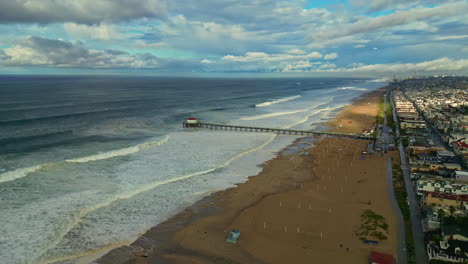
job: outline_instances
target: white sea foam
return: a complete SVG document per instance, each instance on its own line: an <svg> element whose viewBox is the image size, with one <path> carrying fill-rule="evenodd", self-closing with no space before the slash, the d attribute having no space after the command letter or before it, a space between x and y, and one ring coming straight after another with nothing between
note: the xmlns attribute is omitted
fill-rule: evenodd
<svg viewBox="0 0 468 264"><path fill-rule="evenodd" d="M142 143L135 146L130 147L106 152L92 155L80 158L72 159L65 160L65 162L74 163L82 163L103 160L115 157L129 155L138 152L142 149L145 148L158 146L165 143L169 140L169 136L166 136L163 140L151 142ZM13 181L27 176L32 173L36 172L45 167L56 164L61 164L60 160L59 162L55 162L36 165L31 167L21 168L6 172L0 174L0 183L5 182Z"/></svg>
<svg viewBox="0 0 468 264"><path fill-rule="evenodd" d="M153 147L158 146L165 143L169 140L169 136L166 136L163 140L159 141L142 143L135 146L130 147L106 152L92 155L74 159L69 159L64 161L71 163L82 163L107 159L119 156L124 156L132 154L140 151L141 149L149 147Z"/></svg>
<svg viewBox="0 0 468 264"><path fill-rule="evenodd" d="M312 110L329 103L333 101L331 100L327 101L327 102L304 109L294 111L280 112L271 113L253 116L243 117L239 119L244 121L251 120L255 120L273 117L285 115L289 115L294 114L306 112Z"/></svg>
<svg viewBox="0 0 468 264"><path fill-rule="evenodd" d="M66 225L63 225L59 232L57 232L55 237L49 240L49 244L45 248L44 253L57 246L68 233L81 222L83 218L95 211L109 206L115 202L118 201L130 199L138 195L156 188L160 186L185 180L193 177L210 173L225 167L232 163L234 161L246 155L262 149L273 141L276 136L274 133L268 137L263 143L255 147L246 150L233 156L219 165L211 168L192 173L177 176L169 179L159 180L141 185L136 188L117 194L105 200L93 205L77 210L73 216L69 220ZM57 259L44 261L44 263L51 263L62 260L72 259L89 254L91 252L84 252L70 256L64 256ZM212 188L211 192L216 190Z"/></svg>
<svg viewBox="0 0 468 264"><path fill-rule="evenodd" d="M41 169L48 164L42 164L40 165L30 167L22 168L17 169L3 173L0 174L0 183L4 182L13 181L17 179L22 178L26 176L31 173L35 172Z"/></svg>
<svg viewBox="0 0 468 264"><path fill-rule="evenodd" d="M387 78L381 78L379 79L375 79L367 81L368 82L380 83L381 82L383 83L388 82L391 80Z"/></svg>
<svg viewBox="0 0 468 264"><path fill-rule="evenodd" d="M271 105L276 104L293 100L297 99L301 97L301 95L295 95L297 96L293 96L282 98L277 100L265 102L264 103L256 104L255 107L266 107Z"/></svg>
<svg viewBox="0 0 468 264"><path fill-rule="evenodd" d="M368 90L364 88L352 87L340 87L342 88L338 88L338 90L353 90L362 91L366 91Z"/></svg>
<svg viewBox="0 0 468 264"><path fill-rule="evenodd" d="M336 106L332 108L328 108L320 109L311 113L303 118L297 122L287 126L282 127L285 128L287 128L285 129L291 128L297 125L299 125L303 123L307 122L308 119L313 116L322 112L335 110L340 108L343 106L339 105L341 106Z"/></svg>
<svg viewBox="0 0 468 264"><path fill-rule="evenodd" d="M100 208L108 206L114 202L119 200L132 198L137 195L151 190L163 185L191 178L195 176L206 174L222 168L228 165L237 159L250 153L257 151L261 149L273 141L276 136L274 133L268 140L259 146L247 150L247 151L240 153L229 159L222 164L218 166L208 169L189 174L183 175L176 177L155 182L147 184L131 191L117 195L106 201L96 205L91 208L87 208L80 213L82 217Z"/></svg>

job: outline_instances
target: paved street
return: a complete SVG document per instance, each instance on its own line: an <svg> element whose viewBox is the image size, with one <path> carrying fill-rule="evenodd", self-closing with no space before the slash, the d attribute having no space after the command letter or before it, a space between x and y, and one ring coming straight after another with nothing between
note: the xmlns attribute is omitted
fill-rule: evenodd
<svg viewBox="0 0 468 264"><path fill-rule="evenodd" d="M410 170L407 162L406 155L401 139L399 131L399 125L396 131L396 135L398 138L398 147L400 155L401 162L401 166L404 176L410 212L410 216L411 220L415 251L415 259L417 264L424 264L429 263L424 243L424 234L422 230L421 222L416 194L410 177ZM393 107L393 117L395 122L398 122L396 112L396 107L393 99L391 99Z"/></svg>
<svg viewBox="0 0 468 264"><path fill-rule="evenodd" d="M406 240L405 225L403 216L394 195L393 187L392 166L391 162L391 158L387 157L386 162L387 184L389 190L388 191L390 200L394 209L397 214L398 222L398 237L399 237L397 253L398 254L397 261L398 264L407 264L408 260L406 248Z"/></svg>

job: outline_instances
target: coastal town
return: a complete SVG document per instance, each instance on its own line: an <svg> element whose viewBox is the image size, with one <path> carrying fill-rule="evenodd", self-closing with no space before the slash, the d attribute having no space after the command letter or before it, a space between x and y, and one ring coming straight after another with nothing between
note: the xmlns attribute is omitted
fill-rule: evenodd
<svg viewBox="0 0 468 264"><path fill-rule="evenodd" d="M426 251L428 263L466 263L468 259L468 109L468 77L431 77L429 78L413 78L400 81L394 81L390 86L393 111L396 115L393 120L389 120L391 142L387 145L395 146L401 144L400 154L402 171L407 173L410 178L407 196L408 209L410 214L416 252L418 243ZM423 241L416 241L419 234ZM414 207L409 203L414 202Z"/></svg>

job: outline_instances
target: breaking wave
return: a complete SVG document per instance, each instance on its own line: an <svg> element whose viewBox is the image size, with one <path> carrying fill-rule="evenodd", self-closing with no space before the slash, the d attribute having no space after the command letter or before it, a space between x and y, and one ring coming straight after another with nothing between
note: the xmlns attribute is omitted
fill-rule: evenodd
<svg viewBox="0 0 468 264"><path fill-rule="evenodd" d="M260 150L268 145L278 136L274 134L270 136L267 140L260 145L249 149L243 152L237 154L221 164L217 166L204 170L188 174L178 176L173 178L162 180L139 186L136 188L123 193L120 193L104 201L89 207L83 208L76 212L72 219L59 233L50 243L46 249L50 249L58 245L67 233L73 228L84 218L91 213L99 209L109 206L116 201L128 199L140 194L154 189L160 186L188 179L197 176L207 174L226 167L234 161L250 153ZM75 256L65 256L60 259L73 259ZM48 260L47 263L52 263L60 260Z"/></svg>
<svg viewBox="0 0 468 264"><path fill-rule="evenodd" d="M369 82L373 83L373 82L377 83L384 82L382 83L388 82L392 81L391 80L387 78L383 78L379 79L375 79L366 81Z"/></svg>
<svg viewBox="0 0 468 264"><path fill-rule="evenodd" d="M40 165L17 169L3 173L0 174L0 183L4 182L13 181L17 179L25 177L29 174L37 171L41 169L48 164L42 164Z"/></svg>
<svg viewBox="0 0 468 264"><path fill-rule="evenodd" d="M362 91L366 91L368 90L364 88L352 87L340 87L342 88L338 88L338 90L353 90Z"/></svg>
<svg viewBox="0 0 468 264"><path fill-rule="evenodd" d="M312 107L300 110L283 112L280 112L265 114L253 116L249 116L240 118L240 120L245 120L243 121L251 120L255 120L272 117L278 116L287 115L305 112L312 110L327 104L332 102L332 100L330 100L326 102Z"/></svg>
<svg viewBox="0 0 468 264"><path fill-rule="evenodd" d="M126 148L115 150L83 157L74 159L70 159L64 161L66 162L73 163L82 163L107 159L119 156L124 156L132 154L140 151L141 149L151 147L158 146L165 143L169 140L169 136L166 136L163 140L159 141L143 143L138 145Z"/></svg>
<svg viewBox="0 0 468 264"><path fill-rule="evenodd" d="M293 100L297 99L303 96L299 95L296 95L296 96L287 97L272 101L264 102L265 103L256 104L255 107L266 107L271 105L276 104Z"/></svg>
<svg viewBox="0 0 468 264"><path fill-rule="evenodd" d="M58 164L63 162L74 163L82 163L103 160L119 156L123 156L135 153L145 148L158 146L165 143L169 140L169 136L166 136L165 138L159 141L149 142L144 143L134 146L130 147L106 152L88 156L79 158L66 160L61 162L55 162L42 164L30 167L16 169L8 172L0 173L0 183L5 182L13 181L17 179L25 177L30 174L40 170L47 166Z"/></svg>

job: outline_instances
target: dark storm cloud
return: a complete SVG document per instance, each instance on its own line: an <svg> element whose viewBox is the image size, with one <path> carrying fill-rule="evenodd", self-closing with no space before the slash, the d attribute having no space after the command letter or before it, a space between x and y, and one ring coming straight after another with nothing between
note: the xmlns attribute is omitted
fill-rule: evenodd
<svg viewBox="0 0 468 264"><path fill-rule="evenodd" d="M0 3L0 23L42 23L65 22L71 22L87 24L96 24L105 21L121 21L146 17L148 18L161 17L164 15L164 0L66 0L2 0Z"/></svg>

